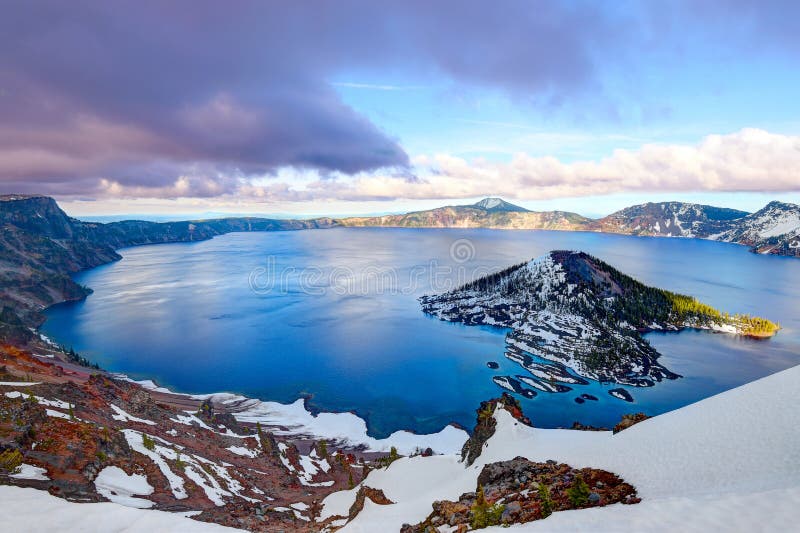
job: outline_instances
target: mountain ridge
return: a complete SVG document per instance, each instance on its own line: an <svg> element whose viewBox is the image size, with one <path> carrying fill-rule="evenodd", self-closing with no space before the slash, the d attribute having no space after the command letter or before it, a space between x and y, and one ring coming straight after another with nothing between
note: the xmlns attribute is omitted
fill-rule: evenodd
<svg viewBox="0 0 800 533"><path fill-rule="evenodd" d="M579 231L591 231L631 235L698 238L746 245L755 253L800 257L800 206L774 200L755 213L701 204L672 201L640 204L628 207L598 219L592 219L573 212L561 211L516 211L510 210L494 211L483 208L491 200L514 206L498 198L486 198L475 204L443 207L400 214L366 217L349 217L336 220L341 226L372 227L448 228L472 228Z"/></svg>

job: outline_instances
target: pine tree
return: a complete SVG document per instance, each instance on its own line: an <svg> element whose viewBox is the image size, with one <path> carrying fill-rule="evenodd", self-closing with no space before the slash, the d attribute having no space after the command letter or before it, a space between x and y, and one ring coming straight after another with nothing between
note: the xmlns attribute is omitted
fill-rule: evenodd
<svg viewBox="0 0 800 533"><path fill-rule="evenodd" d="M540 509L542 514L542 518L545 518L552 514L553 510L553 503L550 495L549 488L544 483L540 483L538 489L538 493L541 503Z"/></svg>
<svg viewBox="0 0 800 533"><path fill-rule="evenodd" d="M576 475L574 479L571 487L566 490L566 492L574 507L579 507L587 504L590 492L588 486L580 475Z"/></svg>

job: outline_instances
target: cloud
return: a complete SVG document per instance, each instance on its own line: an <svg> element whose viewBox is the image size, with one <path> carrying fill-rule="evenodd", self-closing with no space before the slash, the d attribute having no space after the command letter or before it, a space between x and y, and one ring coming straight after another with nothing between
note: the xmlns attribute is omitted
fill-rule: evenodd
<svg viewBox="0 0 800 533"><path fill-rule="evenodd" d="M505 168L440 158L439 167L409 181L409 157L399 141L342 101L331 80L351 79L358 73L375 80L387 71L404 80L449 82L457 87L497 89L529 104L560 106L589 95L612 109L601 78L609 65L635 76L644 56L648 65L671 52L687 27L695 33L715 24L721 37L729 19L743 20L734 33L739 43L749 43L751 33L775 28L775 43L797 42L777 5L764 11L743 0L737 17L721 15L728 6L708 1L695 10L692 4L645 3L620 9L589 2L535 2L508 0L491 4L476 0L407 0L390 6L369 0L343 0L335 2L277 2L242 0L232 5L210 0L114 2L43 0L4 5L0 28L0 186L6 191L37 192L76 197L139 195L157 197L228 195L251 185L252 176L279 176L281 169L294 168L322 178L316 183L292 184L269 193L308 196L331 194L402 195L435 197L475 189L474 181L509 171L517 182L554 195L615 184L622 178L602 177L591 187L580 176L600 170L520 157ZM649 175L619 154L618 167ZM697 11L707 14L685 25L686 17ZM369 86L384 89L400 86L377 84ZM436 185L446 189L421 192ZM691 50L700 54L702 42Z"/></svg>
<svg viewBox="0 0 800 533"><path fill-rule="evenodd" d="M447 155L416 157L417 170L416 179L410 180L387 174L373 174L307 183L301 189L284 182L262 187L245 186L236 192L246 197L272 201L438 199L469 198L490 195L526 200L538 200L608 194L622 192L694 192L717 191L784 192L800 190L800 136L780 135L757 129L744 129L728 135L711 135L694 145L647 144L636 150L617 150L610 157L596 161L563 162L553 157L533 157L520 153L507 163L468 160Z"/></svg>
<svg viewBox="0 0 800 533"><path fill-rule="evenodd" d="M0 174L3 189L85 195L107 193L107 183L118 183L122 189L155 195L169 189L198 164L210 169L208 180L227 172L259 176L286 167L351 174L383 168L408 167L408 157L399 142L343 102L329 81L352 72L382 71L387 68L452 79L460 83L502 87L531 94L557 90L568 94L590 83L594 71L589 51L609 35L605 19L592 7L572 7L549 1L532 10L527 2L510 1L490 9L482 2L408 0L390 7L366 0L331 2L266 2L242 0L234 5L202 0L179 2L106 2L45 0L6 5L0 20ZM226 180L221 180L219 190L228 191Z"/></svg>

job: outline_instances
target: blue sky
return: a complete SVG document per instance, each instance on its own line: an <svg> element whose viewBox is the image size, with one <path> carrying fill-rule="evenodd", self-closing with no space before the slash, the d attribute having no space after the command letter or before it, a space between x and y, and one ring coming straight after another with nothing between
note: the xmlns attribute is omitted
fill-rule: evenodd
<svg viewBox="0 0 800 533"><path fill-rule="evenodd" d="M797 202L800 197L800 41L794 24L800 17L800 3L775 0L624 1L611 3L503 0L495 3L447 0L434 3L417 0L379 5L362 0L320 4L242 1L233 10L205 0L185 4L76 2L68 7L56 0L10 6L0 26L0 114L0 186L4 192L50 193L75 215L175 213L347 214L397 212L500 196L534 209L561 208L596 217L632 203L678 199L756 210L771 199Z"/></svg>

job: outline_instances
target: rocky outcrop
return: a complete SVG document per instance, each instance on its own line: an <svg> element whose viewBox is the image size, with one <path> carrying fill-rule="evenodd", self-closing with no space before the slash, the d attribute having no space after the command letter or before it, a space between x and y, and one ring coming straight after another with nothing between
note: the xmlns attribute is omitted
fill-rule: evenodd
<svg viewBox="0 0 800 533"><path fill-rule="evenodd" d="M621 420L613 429L613 433L617 433L622 431L638 423L648 419L651 417L643 413L637 413L633 414L627 414L623 415Z"/></svg>
<svg viewBox="0 0 800 533"><path fill-rule="evenodd" d="M354 503L351 506L348 513L348 520L352 520L360 513L364 506L365 500L368 499L374 503L380 505L390 505L395 503L385 496L384 492L380 489L376 489L363 485L358 489Z"/></svg>
<svg viewBox="0 0 800 533"><path fill-rule="evenodd" d="M480 455L485 444L495 432L496 426L496 421L493 415L498 406L504 408L516 419L525 425L532 426L530 419L524 415L519 401L508 393L503 393L500 398L493 399L481 402L480 406L476 412L477 416L476 425L471 435L462 447L461 456L467 466L471 466Z"/></svg>
<svg viewBox="0 0 800 533"><path fill-rule="evenodd" d="M461 528L478 529L493 525L508 525L525 523L546 518L553 512L592 507L599 507L616 503L633 504L639 502L635 488L614 474L603 470L589 468L575 469L568 465L550 461L543 463L533 462L520 456L512 460L487 464L478 476L476 491L462 494L457 501L438 501L433 503L433 512L420 524L403 526L401 533L427 533L443 526L452 531Z"/></svg>

